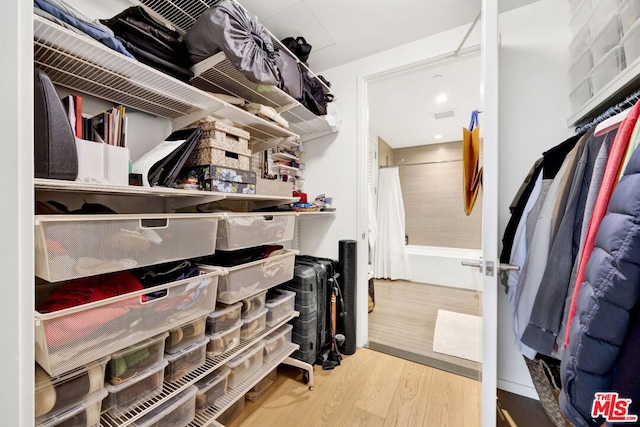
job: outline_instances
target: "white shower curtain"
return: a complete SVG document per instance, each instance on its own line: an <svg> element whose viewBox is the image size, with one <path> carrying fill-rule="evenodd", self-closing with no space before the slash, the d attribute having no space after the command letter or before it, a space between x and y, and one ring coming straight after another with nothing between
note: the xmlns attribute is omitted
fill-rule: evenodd
<svg viewBox="0 0 640 427"><path fill-rule="evenodd" d="M400 279L411 280L411 273L405 248L405 213L400 183L398 166L380 169L379 173L377 213L378 233L374 251L374 277L379 278L385 278L395 280Z"/></svg>

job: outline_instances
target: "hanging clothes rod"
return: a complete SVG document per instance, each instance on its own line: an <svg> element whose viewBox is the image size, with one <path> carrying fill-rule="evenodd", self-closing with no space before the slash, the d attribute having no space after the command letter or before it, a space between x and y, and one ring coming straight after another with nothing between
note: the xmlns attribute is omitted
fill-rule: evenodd
<svg viewBox="0 0 640 427"><path fill-rule="evenodd" d="M582 134L586 132L591 128L604 121L605 120L622 112L622 111L631 107L640 100L640 90L637 90L622 101L615 105L609 108L604 112L593 119L589 122L583 125L576 128L575 131L576 134Z"/></svg>
<svg viewBox="0 0 640 427"><path fill-rule="evenodd" d="M397 162L399 163L395 165L391 165L381 166L379 167L380 169L396 167L401 167L412 166L421 165L438 164L449 163L458 162L462 162L462 159L455 159L453 160L446 160L427 162L410 163L404 164L398 164L401 162Z"/></svg>

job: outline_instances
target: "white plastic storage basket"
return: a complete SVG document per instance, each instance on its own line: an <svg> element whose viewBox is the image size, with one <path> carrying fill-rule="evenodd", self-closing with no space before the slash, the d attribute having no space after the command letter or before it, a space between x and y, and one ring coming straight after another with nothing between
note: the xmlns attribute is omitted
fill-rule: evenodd
<svg viewBox="0 0 640 427"><path fill-rule="evenodd" d="M228 362L226 366L231 370L228 378L228 388L233 389L239 386L248 378L260 369L263 364L263 356L264 344L262 341L246 350L242 354L237 356Z"/></svg>
<svg viewBox="0 0 640 427"><path fill-rule="evenodd" d="M292 331L293 327L290 323L283 326L276 331L267 336L263 341L265 345L264 350L263 360L265 364L269 363L276 359L277 356L280 355L287 344L292 342Z"/></svg>
<svg viewBox="0 0 640 427"><path fill-rule="evenodd" d="M138 267L209 255L215 252L218 221L219 214L151 214L137 215L39 215L35 217L35 275L50 282L57 282L106 273L127 270Z"/></svg>
<svg viewBox="0 0 640 427"><path fill-rule="evenodd" d="M219 224L217 234L217 239L216 248L222 250L234 250L281 242L289 241L293 239L295 224L296 212L291 213L247 214L226 214Z"/></svg>
<svg viewBox="0 0 640 427"><path fill-rule="evenodd" d="M47 314L35 312L35 359L51 375L58 375L113 353L170 329L175 325L179 325L206 315L215 308L219 270L213 270L205 274L172 283ZM36 293L46 294L55 284L36 286ZM166 291L165 295L149 301L144 295L161 291Z"/></svg>
<svg viewBox="0 0 640 427"><path fill-rule="evenodd" d="M227 274L220 277L218 291L218 301L228 304L231 304L247 298L261 291L266 290L293 279L295 259L296 251L287 251L286 253L279 255L233 267L225 268ZM217 267L205 266L200 267L205 271L213 271Z"/></svg>
<svg viewBox="0 0 640 427"><path fill-rule="evenodd" d="M119 386L144 375L150 371L157 370L164 360L165 340L169 334L166 332L160 335L141 342L111 355L111 360L108 362L105 374L105 382L115 386Z"/></svg>

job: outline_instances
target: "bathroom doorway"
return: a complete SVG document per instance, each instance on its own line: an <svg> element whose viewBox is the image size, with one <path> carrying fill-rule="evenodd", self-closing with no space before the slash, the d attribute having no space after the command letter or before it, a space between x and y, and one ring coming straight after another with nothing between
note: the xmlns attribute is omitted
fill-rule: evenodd
<svg viewBox="0 0 640 427"><path fill-rule="evenodd" d="M481 58L479 49L472 48L457 56L368 82L369 134L369 149L368 170L370 207L375 213L374 243L370 255L370 310L368 321L368 347L474 379L480 379L482 326L481 299L482 277L477 270L463 266L460 262L480 259L482 252L482 198L480 193L468 216L465 212L463 200L463 128L468 128L472 111L481 109Z"/></svg>

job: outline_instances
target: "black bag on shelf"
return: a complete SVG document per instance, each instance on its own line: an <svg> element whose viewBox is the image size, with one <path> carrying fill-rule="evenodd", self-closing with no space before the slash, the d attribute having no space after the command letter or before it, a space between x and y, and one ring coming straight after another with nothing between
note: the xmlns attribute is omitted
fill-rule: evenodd
<svg viewBox="0 0 640 427"><path fill-rule="evenodd" d="M42 70L35 68L34 73L34 174L36 178L45 178L65 180L76 180L78 172L78 160L74 134L62 103L48 75Z"/></svg>
<svg viewBox="0 0 640 427"><path fill-rule="evenodd" d="M280 74L280 79L278 87L283 90L292 97L301 102L303 90L301 74L302 72L298 65L298 62L289 53L284 50L278 50L276 60Z"/></svg>
<svg viewBox="0 0 640 427"><path fill-rule="evenodd" d="M305 107L318 116L327 115L327 103L333 101L333 95L326 93L324 87L319 79L323 80L327 86L331 86L322 76L312 77L306 69L300 64L300 72L302 83L302 97L300 101Z"/></svg>
<svg viewBox="0 0 640 427"><path fill-rule="evenodd" d="M206 59L222 50L231 63L252 83L277 86L279 82L279 74L276 62L276 54L270 34L256 18L250 16L242 6L231 0L223 0L205 11L188 31L184 37L192 62L196 63Z"/></svg>
<svg viewBox="0 0 640 427"><path fill-rule="evenodd" d="M299 36L295 38L293 37L288 37L282 40L281 41L284 46L297 56L299 60L305 63L307 62L311 51L312 47L309 43L307 43L304 37Z"/></svg>

